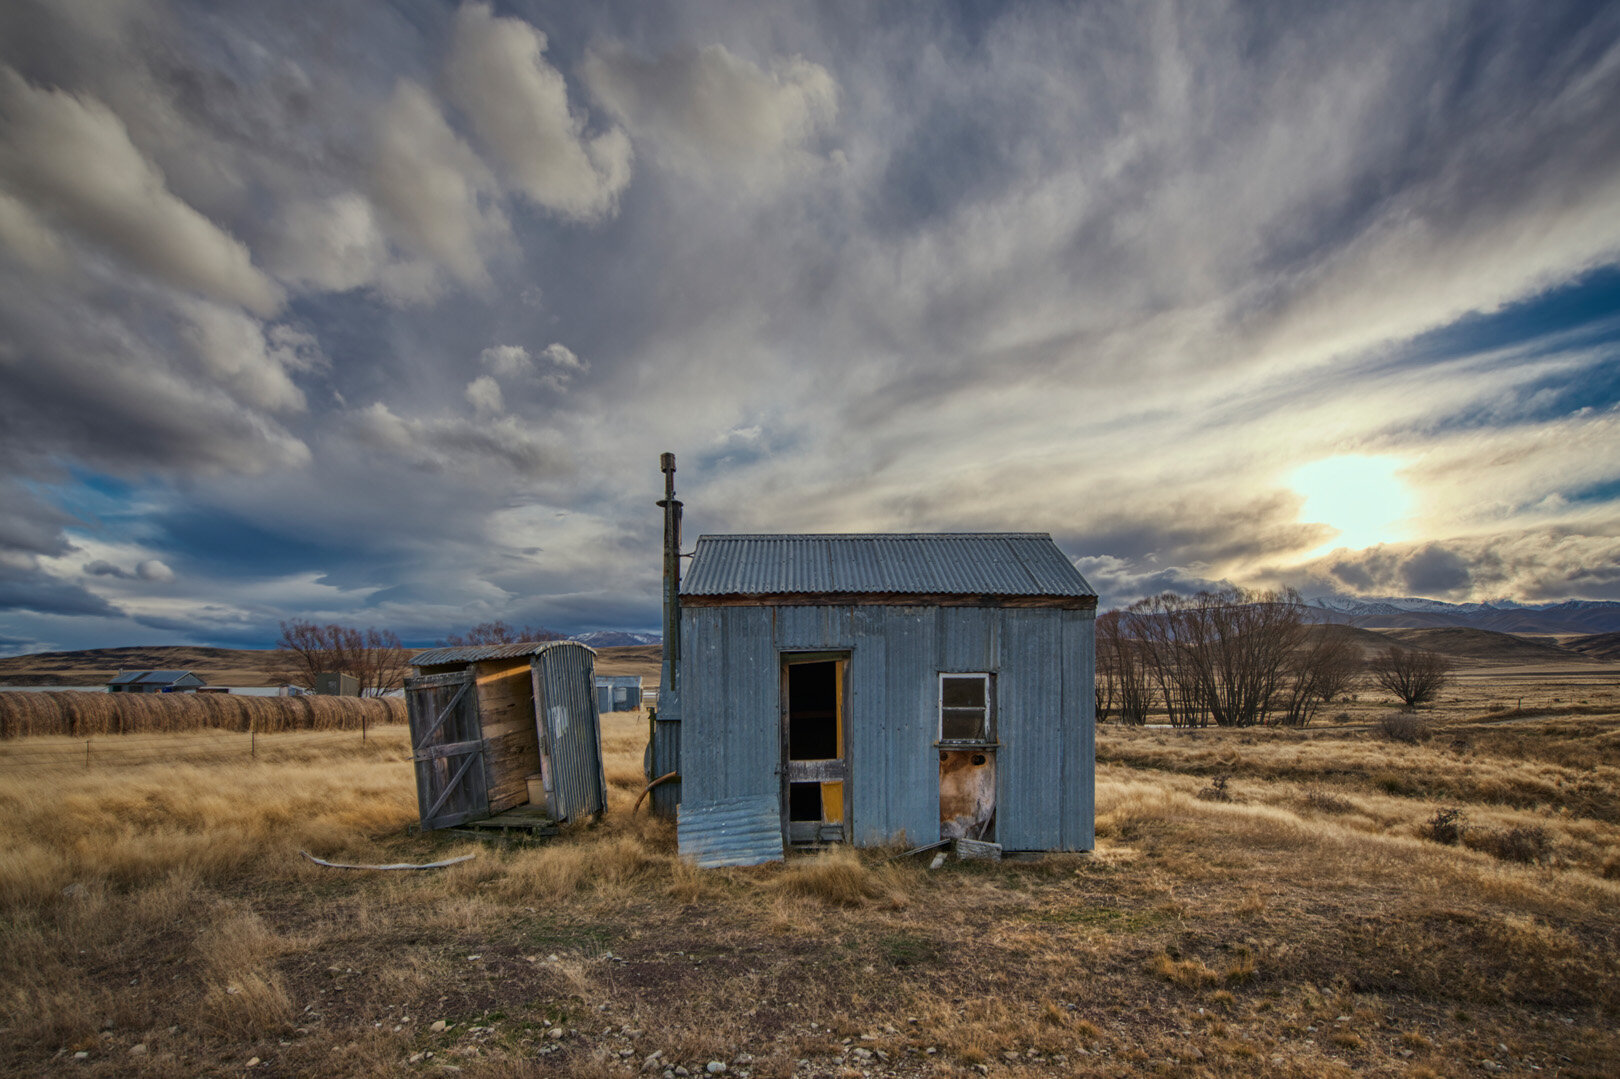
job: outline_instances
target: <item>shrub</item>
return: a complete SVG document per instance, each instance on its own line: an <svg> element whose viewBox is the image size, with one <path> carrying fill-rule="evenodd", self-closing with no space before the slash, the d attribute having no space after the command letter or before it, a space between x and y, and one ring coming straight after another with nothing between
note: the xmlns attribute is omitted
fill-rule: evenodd
<svg viewBox="0 0 1620 1079"><path fill-rule="evenodd" d="M1420 831L1423 837L1435 842L1454 846L1461 840L1466 828L1465 815L1461 809L1453 808L1438 808L1433 817L1421 827Z"/></svg>
<svg viewBox="0 0 1620 1079"><path fill-rule="evenodd" d="M1385 737L1392 741L1414 744L1428 740L1432 735L1432 731L1426 720L1412 713L1390 712L1380 717L1379 726Z"/></svg>
<svg viewBox="0 0 1620 1079"><path fill-rule="evenodd" d="M1356 807L1348 800L1330 793L1318 791L1309 791L1305 797L1305 804L1307 808L1321 812L1339 814L1353 812Z"/></svg>
<svg viewBox="0 0 1620 1079"><path fill-rule="evenodd" d="M1512 861L1528 864L1545 864L1551 861L1552 839L1541 826L1530 825L1501 830L1470 832L1465 838L1466 845L1505 861Z"/></svg>

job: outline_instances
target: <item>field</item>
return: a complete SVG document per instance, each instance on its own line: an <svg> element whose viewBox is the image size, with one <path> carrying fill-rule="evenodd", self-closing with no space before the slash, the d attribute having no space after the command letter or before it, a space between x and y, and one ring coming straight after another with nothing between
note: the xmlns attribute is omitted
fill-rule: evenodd
<svg viewBox="0 0 1620 1079"><path fill-rule="evenodd" d="M543 846L503 848L408 831L417 811L404 729L260 735L256 752L172 763L153 753L91 767L0 770L0 1073L23 1075L702 1075L711 1061L743 1076L1345 1075L1620 1075L1620 665L1595 661L1501 664L1484 655L1417 725L1396 722L1388 703L1366 689L1306 731L1099 728L1097 852L999 864L896 858L898 851L831 852L752 870L697 871L675 858L672 828L630 808L640 790L644 715L609 715L604 726L612 804L604 819ZM299 850L334 860L383 864L476 855L450 869L388 873L322 869Z"/></svg>

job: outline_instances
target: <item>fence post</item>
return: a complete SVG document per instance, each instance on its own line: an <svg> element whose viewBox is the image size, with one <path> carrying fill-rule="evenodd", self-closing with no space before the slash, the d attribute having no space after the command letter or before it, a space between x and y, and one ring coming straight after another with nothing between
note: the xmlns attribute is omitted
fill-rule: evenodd
<svg viewBox="0 0 1620 1079"><path fill-rule="evenodd" d="M256 759L256 730L250 728L250 756Z"/></svg>
<svg viewBox="0 0 1620 1079"><path fill-rule="evenodd" d="M86 743L85 767L89 769L91 765L90 758L90 739L87 738Z"/></svg>
<svg viewBox="0 0 1620 1079"><path fill-rule="evenodd" d="M367 738L367 717L364 708L361 713L362 743L366 742Z"/></svg>

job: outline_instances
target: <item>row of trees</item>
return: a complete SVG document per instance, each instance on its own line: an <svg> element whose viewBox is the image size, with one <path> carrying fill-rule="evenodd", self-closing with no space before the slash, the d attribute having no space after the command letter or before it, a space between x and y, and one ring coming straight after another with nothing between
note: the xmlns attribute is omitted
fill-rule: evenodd
<svg viewBox="0 0 1620 1079"><path fill-rule="evenodd" d="M334 672L352 675L359 683L361 696L380 696L401 688L407 674L409 653L393 631L296 620L281 623L276 656L271 665L274 676L290 684L313 689L317 674ZM473 626L464 634L452 634L443 643L454 646L471 646L521 642L534 642L564 639L561 633L531 626L516 628L498 620Z"/></svg>
<svg viewBox="0 0 1620 1079"><path fill-rule="evenodd" d="M1306 604L1295 591L1263 592L1229 588L1187 596L1167 592L1098 617L1096 701L1099 722L1116 713L1123 723L1143 724L1150 710L1162 709L1173 727L1307 725L1323 704L1346 693L1365 667L1359 648L1345 635L1314 624ZM1441 656L1395 648L1372 664L1375 680L1412 706L1433 698L1450 669Z"/></svg>

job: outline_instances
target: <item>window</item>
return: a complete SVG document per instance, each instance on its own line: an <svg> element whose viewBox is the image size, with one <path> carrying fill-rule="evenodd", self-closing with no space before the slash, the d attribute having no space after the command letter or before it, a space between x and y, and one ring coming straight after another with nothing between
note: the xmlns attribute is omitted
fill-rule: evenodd
<svg viewBox="0 0 1620 1079"><path fill-rule="evenodd" d="M941 743L986 743L994 740L993 705L993 676L987 673L941 673L939 682L940 738Z"/></svg>

